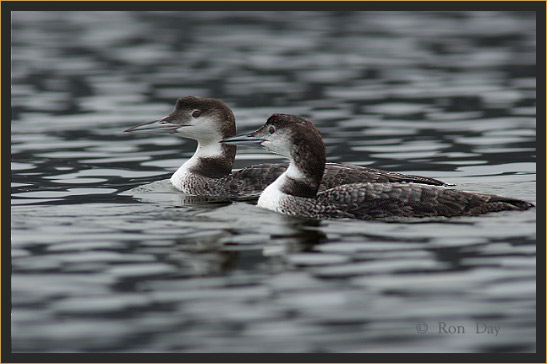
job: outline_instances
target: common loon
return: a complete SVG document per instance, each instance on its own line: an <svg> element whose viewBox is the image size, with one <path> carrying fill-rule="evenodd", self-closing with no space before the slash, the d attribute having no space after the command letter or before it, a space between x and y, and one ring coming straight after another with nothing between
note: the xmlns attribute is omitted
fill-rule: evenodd
<svg viewBox="0 0 547 364"><path fill-rule="evenodd" d="M257 143L268 150L289 158L290 162L287 170L262 192L257 204L260 207L289 215L316 218L349 218L364 219L414 217L449 217L471 215L507 210L525 210L535 206L529 202L487 194L464 192L447 188L414 184L386 183L361 183L342 185L318 193L326 157L325 148L319 132L311 122L293 115L281 114L273 114L262 127L253 133L224 139L222 143L241 144L250 144Z"/></svg>
<svg viewBox="0 0 547 364"><path fill-rule="evenodd" d="M183 137L196 140L198 144L194 155L181 166L169 179L176 189L188 194L204 196L237 197L258 197L262 191L286 170L287 163L271 163L254 165L232 172L236 151L236 145L218 144L223 139L236 135L235 117L231 109L219 99L188 96L177 99L174 111L164 118L143 123L129 128L124 132L135 132L140 131L176 134ZM376 169L336 163L326 163L323 178L319 186L320 191L343 184L362 182L379 182L388 183L395 182L445 185L444 182L431 178L384 171Z"/></svg>

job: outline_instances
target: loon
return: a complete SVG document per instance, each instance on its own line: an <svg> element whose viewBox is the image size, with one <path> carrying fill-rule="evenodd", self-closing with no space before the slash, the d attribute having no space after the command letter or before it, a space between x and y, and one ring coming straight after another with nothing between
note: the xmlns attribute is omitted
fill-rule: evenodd
<svg viewBox="0 0 547 364"><path fill-rule="evenodd" d="M273 114L262 127L252 133L224 139L221 143L236 144L259 144L265 149L288 158L290 162L286 171L264 190L258 199L257 206L288 215L321 219L325 218L384 219L407 217L443 217L470 216L505 210L526 210L534 206L530 202L487 194L464 192L442 187L413 184L367 182L342 185L318 192L322 177L326 158L325 148L319 132L311 122L293 115L283 114Z"/></svg>
<svg viewBox="0 0 547 364"><path fill-rule="evenodd" d="M142 123L129 128L124 132L154 132L174 134L198 141L197 149L192 157L179 167L170 179L172 185L178 190L187 194L202 196L211 196L235 198L242 197L258 197L262 191L286 170L287 163L271 163L254 165L232 172L236 151L236 145L218 144L223 139L236 135L235 117L231 109L220 99L187 96L178 99L174 109L167 117ZM319 185L321 191L340 185L359 182L406 183L419 183L435 185L445 185L444 182L431 178L385 171L376 169L337 163L326 163L322 179Z"/></svg>

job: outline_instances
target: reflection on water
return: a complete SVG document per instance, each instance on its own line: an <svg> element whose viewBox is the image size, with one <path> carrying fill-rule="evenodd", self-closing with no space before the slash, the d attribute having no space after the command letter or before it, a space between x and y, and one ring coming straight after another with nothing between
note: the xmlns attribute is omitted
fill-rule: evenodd
<svg viewBox="0 0 547 364"><path fill-rule="evenodd" d="M486 352L535 350L535 210L453 219L398 223L369 221L296 219L259 209L250 201L229 201L180 195L165 181L195 149L195 142L170 136L127 135L121 132L129 126L168 114L179 96L194 95L221 98L233 108L240 132L254 130L273 112L292 113L312 119L324 137L329 161L343 162L439 178L464 190L497 194L535 202L535 22L533 13L452 12L448 13L352 12L17 12L13 14L12 185L12 336L14 352L77 352L81 351L198 352ZM240 148L234 168L282 159L262 151ZM439 322L466 328L460 336L439 332ZM476 332L478 323L501 328L497 336ZM428 333L417 332L419 323L427 323Z"/></svg>

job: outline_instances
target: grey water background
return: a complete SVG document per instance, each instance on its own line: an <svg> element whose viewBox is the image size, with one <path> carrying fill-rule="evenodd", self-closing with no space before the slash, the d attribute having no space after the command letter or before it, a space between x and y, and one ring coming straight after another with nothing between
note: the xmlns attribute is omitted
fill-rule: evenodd
<svg viewBox="0 0 547 364"><path fill-rule="evenodd" d="M272 112L295 113L313 120L324 136L329 160L435 177L457 185L458 189L503 195L536 202L535 13L514 12L35 12L13 12L11 162L12 349L16 352L354 352L535 352L536 318L536 209L438 221L393 223L345 220L302 220L259 209L251 202L193 201L166 189L135 194L131 189L168 178L194 151L195 142L171 136L131 135L121 132L129 126L167 115L180 95L219 97L233 108L240 132L255 130ZM283 159L262 150L239 148L235 167Z"/></svg>

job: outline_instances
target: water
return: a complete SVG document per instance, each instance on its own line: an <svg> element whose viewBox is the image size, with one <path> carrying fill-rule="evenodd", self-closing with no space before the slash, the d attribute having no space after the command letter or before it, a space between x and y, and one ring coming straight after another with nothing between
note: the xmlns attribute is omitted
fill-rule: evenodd
<svg viewBox="0 0 547 364"><path fill-rule="evenodd" d="M331 220L316 221L291 218L257 208L252 202L230 202L188 198L165 188L164 180L194 151L195 142L171 136L129 135L121 131L129 126L167 115L180 95L219 97L234 109L240 132L255 130L273 112L294 113L314 121L326 141L328 160L435 177L469 191L492 193L536 202L535 140L535 21L533 13L265 12L17 12L13 14L12 185L12 345L15 352L449 352L535 352L536 209L438 221L389 223L373 221ZM261 150L239 148L235 167L282 159ZM128 190L157 181L151 192L132 193Z"/></svg>

